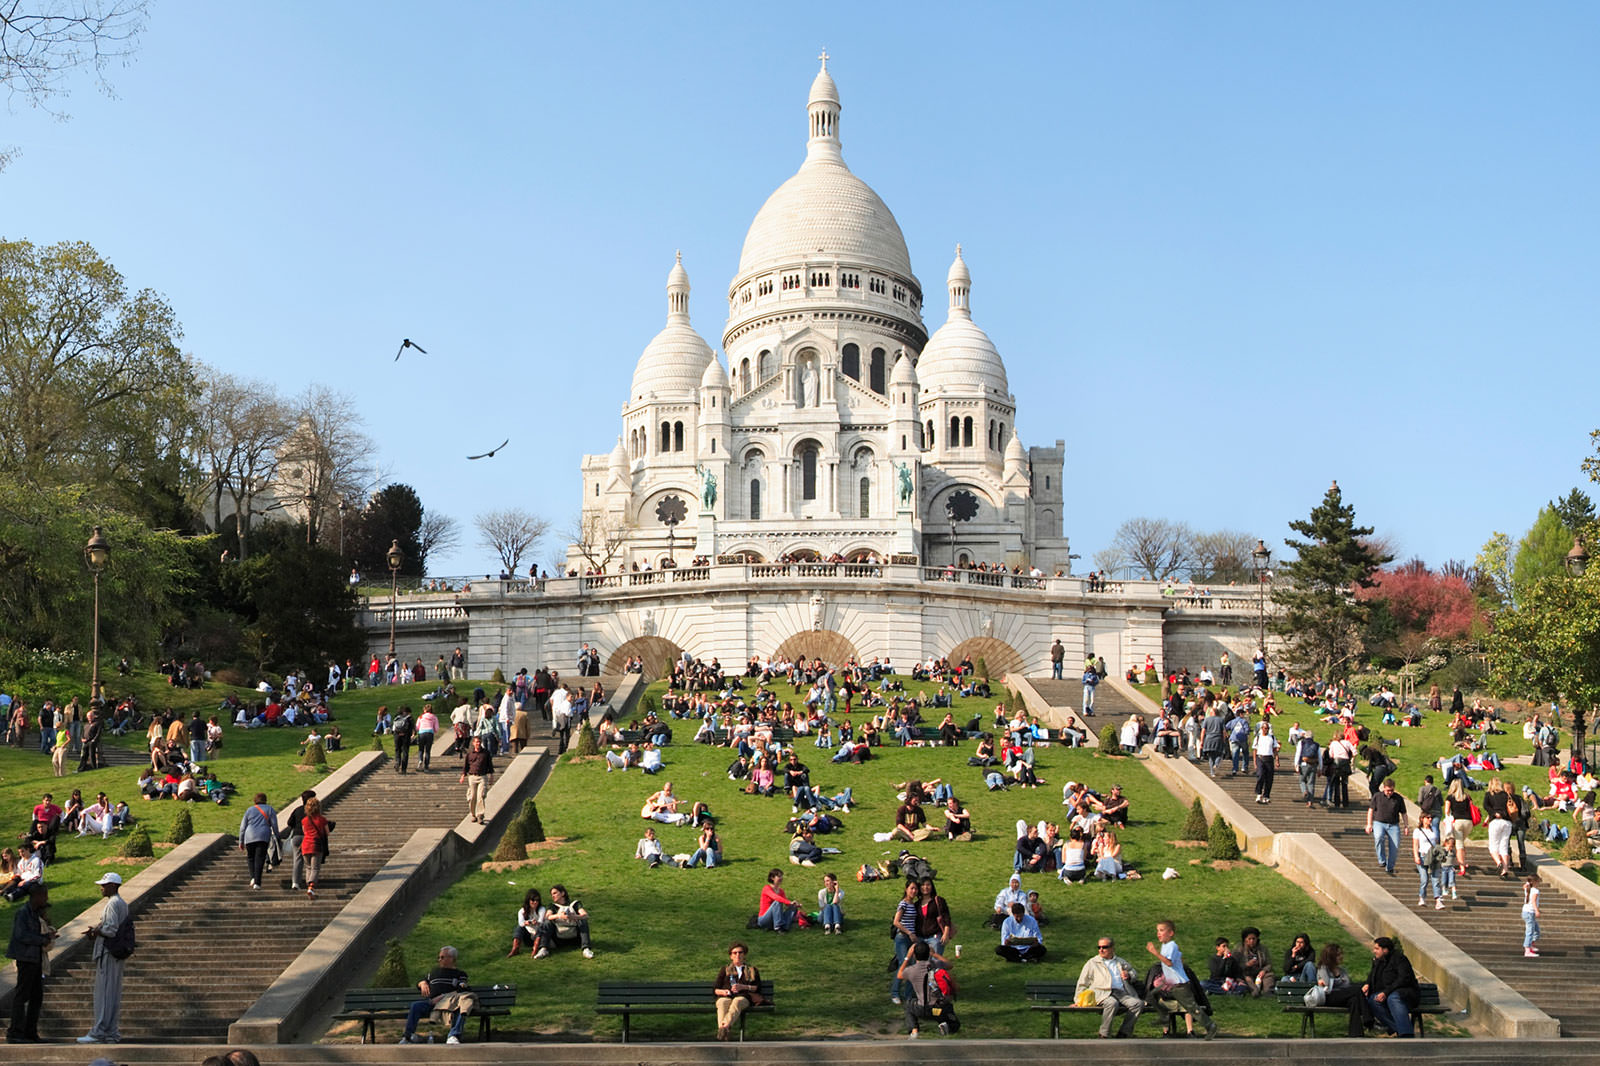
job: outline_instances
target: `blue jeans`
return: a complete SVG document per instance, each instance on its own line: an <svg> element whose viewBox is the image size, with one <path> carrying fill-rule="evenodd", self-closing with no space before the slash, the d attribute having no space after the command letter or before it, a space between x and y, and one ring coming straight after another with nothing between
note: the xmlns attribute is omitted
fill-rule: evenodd
<svg viewBox="0 0 1600 1066"><path fill-rule="evenodd" d="M787 928L792 920L792 912L781 903L774 901L758 918L758 924L760 928L776 931L781 931Z"/></svg>
<svg viewBox="0 0 1600 1066"><path fill-rule="evenodd" d="M933 802L941 804L946 802L954 796L953 787L947 784L941 784L936 787L932 798Z"/></svg>
<svg viewBox="0 0 1600 1066"><path fill-rule="evenodd" d="M831 797L820 795L816 797L817 803L822 809L829 810L853 804L853 787L847 787L843 792Z"/></svg>
<svg viewBox="0 0 1600 1066"><path fill-rule="evenodd" d="M792 799L794 804L802 808L813 808L818 806L818 800L809 785L800 785L795 788Z"/></svg>
<svg viewBox="0 0 1600 1066"><path fill-rule="evenodd" d="M1063 662L1052 662L1052 678L1058 680L1062 679L1063 675Z"/></svg>
<svg viewBox="0 0 1600 1066"><path fill-rule="evenodd" d="M825 928L838 926L842 925L842 906L837 903L823 905L820 911L820 920Z"/></svg>
<svg viewBox="0 0 1600 1066"><path fill-rule="evenodd" d="M431 1001L426 999L414 1001L410 1008L404 1034L408 1039L415 1034L418 1023L432 1012L433 1008ZM459 1012L447 1035L456 1037L458 1041L462 1034L467 1015Z"/></svg>
<svg viewBox="0 0 1600 1066"><path fill-rule="evenodd" d="M1386 823L1374 821L1372 825L1372 833L1378 862L1390 873L1394 872L1400 839L1398 823Z"/></svg>
<svg viewBox="0 0 1600 1066"><path fill-rule="evenodd" d="M896 969L903 963L914 942L914 938L903 932L897 930L894 937ZM908 984L897 976L891 978L890 985L891 996L898 996L903 999L908 995L912 994Z"/></svg>
<svg viewBox="0 0 1600 1066"><path fill-rule="evenodd" d="M1242 742L1230 742L1231 769L1234 774L1239 773L1247 758L1246 745Z"/></svg>
<svg viewBox="0 0 1600 1066"><path fill-rule="evenodd" d="M1531 907L1524 907L1521 915L1525 927L1524 946L1525 950L1532 948L1541 936L1541 931L1538 919L1535 915Z"/></svg>
<svg viewBox="0 0 1600 1066"><path fill-rule="evenodd" d="M708 869L716 866L720 860L721 856L718 852L712 849L700 848L694 852L689 861L689 867L695 867L703 860Z"/></svg>
<svg viewBox="0 0 1600 1066"><path fill-rule="evenodd" d="M1392 1030L1399 1036L1408 1037L1413 1035L1409 1008L1397 994L1388 994L1383 1002L1378 1002L1375 995L1367 997L1374 1017L1382 1027Z"/></svg>
<svg viewBox="0 0 1600 1066"><path fill-rule="evenodd" d="M1082 710L1085 715L1093 715L1093 705L1094 701L1095 685L1087 684L1083 686L1083 706Z"/></svg>
<svg viewBox="0 0 1600 1066"><path fill-rule="evenodd" d="M1428 888L1432 888L1433 896L1436 900L1442 898L1443 894L1441 871L1437 870L1430 871L1430 867L1423 865L1416 865L1419 878L1419 900L1425 898Z"/></svg>

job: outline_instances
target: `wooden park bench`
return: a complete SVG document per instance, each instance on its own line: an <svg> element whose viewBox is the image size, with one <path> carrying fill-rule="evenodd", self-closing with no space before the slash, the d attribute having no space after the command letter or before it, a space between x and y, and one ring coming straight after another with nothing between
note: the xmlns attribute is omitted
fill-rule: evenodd
<svg viewBox="0 0 1600 1066"><path fill-rule="evenodd" d="M1091 1013L1097 1016L1103 1012L1100 1006L1075 1006L1076 984L1072 981L1028 981L1025 986L1025 993L1030 1001L1028 1010L1048 1012L1051 1016L1050 1037L1055 1039L1060 1037L1060 1014L1065 1013Z"/></svg>
<svg viewBox="0 0 1600 1066"><path fill-rule="evenodd" d="M1301 1015L1301 1037L1316 1037L1315 1017L1319 1015L1336 1015L1347 1018L1350 1009L1345 1006L1326 1006L1310 1007L1305 1005L1303 998L1308 989L1306 985L1295 983L1280 983L1275 987L1274 996L1284 1013ZM1449 1013L1449 1008L1442 1004L1437 986L1431 983L1419 983L1419 1004L1409 1013L1418 1037L1425 1036L1424 1018L1428 1015L1443 1015Z"/></svg>
<svg viewBox="0 0 1600 1066"><path fill-rule="evenodd" d="M341 1011L334 1016L335 1020L359 1020L362 1024L362 1043L376 1043L375 1024L380 1019L407 1019L412 1003L421 998L418 987L405 988L368 988L347 990ZM477 1008L468 1016L479 1018L479 1039L486 1042L491 1038L492 1017L507 1016L515 1004L517 989L514 985L487 987L474 987L469 990L477 997Z"/></svg>
<svg viewBox="0 0 1600 1066"><path fill-rule="evenodd" d="M622 1021L622 1042L629 1042L631 1015L700 1014L715 1014L715 997L712 984L705 981L659 982L620 980L601 980L598 987L597 1014L621 1015ZM739 1041L744 1041L745 1019L752 1012L773 1012L774 989L772 980L763 980L760 984L761 1004L751 1006L739 1016Z"/></svg>

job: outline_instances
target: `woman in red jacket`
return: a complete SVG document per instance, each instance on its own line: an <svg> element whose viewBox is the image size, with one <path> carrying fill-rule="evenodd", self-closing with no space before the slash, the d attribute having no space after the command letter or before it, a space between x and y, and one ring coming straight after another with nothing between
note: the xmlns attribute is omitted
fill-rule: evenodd
<svg viewBox="0 0 1600 1066"><path fill-rule="evenodd" d="M300 824L303 835L301 847L306 873L308 898L315 899L315 890L321 863L328 856L328 836L335 824L323 816L320 800L314 796L305 800L302 818Z"/></svg>

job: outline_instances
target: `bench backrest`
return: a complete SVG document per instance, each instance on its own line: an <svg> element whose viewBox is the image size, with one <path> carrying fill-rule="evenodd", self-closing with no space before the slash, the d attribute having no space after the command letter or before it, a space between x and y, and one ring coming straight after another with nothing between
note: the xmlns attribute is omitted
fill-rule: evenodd
<svg viewBox="0 0 1600 1066"><path fill-rule="evenodd" d="M1059 982L1029 981L1025 986L1025 994L1032 999L1055 1000L1073 1000L1076 996L1076 982Z"/></svg>
<svg viewBox="0 0 1600 1066"><path fill-rule="evenodd" d="M671 1004L710 1004L714 999L714 983L706 981L669 982L648 982L617 980L601 980L598 986L598 1003L602 1005L625 1006ZM768 1003L774 998L774 983L770 980L761 980L760 993Z"/></svg>
<svg viewBox="0 0 1600 1066"><path fill-rule="evenodd" d="M364 988L346 990L343 1011L389 1010L405 1008L420 998L419 988ZM496 987L471 987L470 991L477 997L480 1008L508 1008L515 1005L517 989L514 985Z"/></svg>
<svg viewBox="0 0 1600 1066"><path fill-rule="evenodd" d="M1274 990L1274 999L1282 1006L1304 1006L1303 997L1310 987L1303 984L1290 984L1278 983ZM1438 1007L1441 1001L1437 985L1430 983L1419 983L1419 1008Z"/></svg>

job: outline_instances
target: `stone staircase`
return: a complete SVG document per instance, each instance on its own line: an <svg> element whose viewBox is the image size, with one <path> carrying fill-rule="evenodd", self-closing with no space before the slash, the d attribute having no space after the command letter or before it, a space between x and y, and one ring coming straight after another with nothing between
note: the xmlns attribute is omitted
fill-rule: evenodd
<svg viewBox="0 0 1600 1066"><path fill-rule="evenodd" d="M250 890L244 855L233 846L201 866L136 919L139 948L126 965L120 1025L125 1042L208 1043L226 1040L230 1023L242 1015L419 827L454 827L465 814L465 800L453 760L435 758L433 773L418 773L414 756L412 774L397 775L388 760L377 764L326 809L336 826L315 901L291 890L289 860L267 874L261 890ZM88 1032L92 1025L93 962L89 959L63 968L48 979L42 1033L48 1039L70 1039Z"/></svg>
<svg viewBox="0 0 1600 1066"><path fill-rule="evenodd" d="M1373 839L1363 831L1367 804L1353 797L1351 809L1307 808L1301 800L1298 780L1292 773L1277 774L1270 804L1254 804L1255 777L1244 772L1234 779L1227 776L1227 760L1218 771L1217 784L1273 832L1315 832L1458 947L1561 1024L1562 1036L1600 1038L1600 987L1582 977L1600 962L1600 917L1546 880L1541 894L1541 958L1525 958L1522 952L1521 881L1499 879L1480 841L1469 845L1469 855L1484 861L1470 865L1468 875L1457 878L1458 901L1446 900L1446 910L1434 910L1431 893L1424 908L1416 907L1418 880L1411 858L1409 835L1404 836L1394 876L1386 875L1377 862Z"/></svg>

